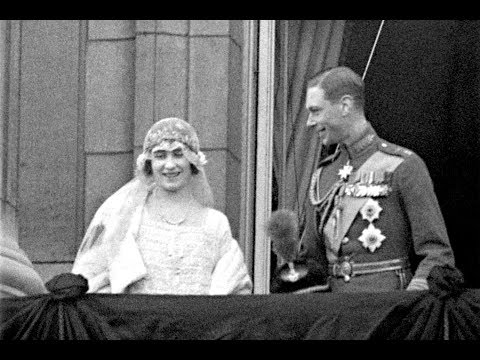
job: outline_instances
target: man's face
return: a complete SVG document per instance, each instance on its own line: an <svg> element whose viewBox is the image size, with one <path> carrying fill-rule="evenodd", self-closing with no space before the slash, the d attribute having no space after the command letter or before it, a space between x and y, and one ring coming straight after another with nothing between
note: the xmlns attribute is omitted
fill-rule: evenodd
<svg viewBox="0 0 480 360"><path fill-rule="evenodd" d="M315 127L321 142L326 145L336 144L345 141L348 137L348 120L342 116L342 102L334 103L324 99L324 90L317 86L316 87L307 88L306 103L306 107L309 112L307 123L307 126Z"/></svg>

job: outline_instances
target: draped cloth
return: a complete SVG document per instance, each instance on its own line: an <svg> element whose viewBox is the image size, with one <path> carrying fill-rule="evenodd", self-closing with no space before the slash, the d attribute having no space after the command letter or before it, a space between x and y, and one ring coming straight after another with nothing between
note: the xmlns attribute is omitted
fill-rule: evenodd
<svg viewBox="0 0 480 360"><path fill-rule="evenodd" d="M27 255L19 246L14 237L14 231L9 226L7 219L2 214L0 240L0 298L14 296L29 296L39 294L48 293L40 276L36 271ZM5 205L2 199L2 206Z"/></svg>
<svg viewBox="0 0 480 360"><path fill-rule="evenodd" d="M47 289L52 293L44 296L31 296L27 302L11 314L8 304L2 303L2 315L0 329L0 339L23 340L61 340L65 339L80 340L94 339L99 340L108 340L119 339L118 335L101 314L95 310L95 301L86 304L82 299L88 288L88 281L80 275L65 273L56 276L46 283Z"/></svg>
<svg viewBox="0 0 480 360"><path fill-rule="evenodd" d="M476 340L480 339L480 305L471 292L466 291L462 273L449 265L434 267L427 278L430 290L425 296L414 301L395 307L369 335L370 339L387 339L391 340L404 339L415 339Z"/></svg>
<svg viewBox="0 0 480 360"><path fill-rule="evenodd" d="M143 340L166 339L265 339L280 340L325 339L333 340L374 339L480 340L480 289L464 289L457 270L447 267L438 267L432 271L429 281L429 291L341 294L330 293L211 296L96 294L87 294L87 281L81 275L61 274L46 283L50 294L3 299L1 303L0 336L1 340L24 339L122 339Z"/></svg>

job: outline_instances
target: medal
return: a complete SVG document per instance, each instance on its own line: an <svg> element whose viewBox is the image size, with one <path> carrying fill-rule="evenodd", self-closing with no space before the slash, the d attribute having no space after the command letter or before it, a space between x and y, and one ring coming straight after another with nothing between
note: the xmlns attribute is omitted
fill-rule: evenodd
<svg viewBox="0 0 480 360"><path fill-rule="evenodd" d="M350 165L350 162L349 159L342 169L339 170L338 175L339 175L341 179L346 181L351 174L353 170L353 166Z"/></svg>
<svg viewBox="0 0 480 360"><path fill-rule="evenodd" d="M362 231L362 235L358 239L362 244L364 248L369 248L370 252L374 252L378 248L381 246L386 237L381 233L380 229L375 228L375 226L370 222L369 226Z"/></svg>
<svg viewBox="0 0 480 360"><path fill-rule="evenodd" d="M361 235L358 239L362 244L364 248L368 249L371 252L373 252L382 245L382 243L386 238L382 233L380 229L376 228L373 224L373 221L379 219L379 215L382 209L377 201L370 198L368 200L360 211L363 219L369 221L369 226L363 230Z"/></svg>

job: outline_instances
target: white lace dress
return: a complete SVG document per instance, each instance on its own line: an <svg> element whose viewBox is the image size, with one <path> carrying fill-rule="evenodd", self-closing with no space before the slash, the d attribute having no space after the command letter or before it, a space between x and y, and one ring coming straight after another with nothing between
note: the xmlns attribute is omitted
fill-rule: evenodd
<svg viewBox="0 0 480 360"><path fill-rule="evenodd" d="M234 258L236 263L243 265L243 258L237 243L231 236L228 221L224 214L213 209L208 209L207 215L202 226L176 225L171 225L162 221L152 219L145 211L136 240L148 274L143 278L129 286L126 292L131 293L192 295L203 295L210 294L211 286L229 280L227 271L222 280L222 274L215 270L221 259L226 256ZM247 283L244 277L242 286L246 291ZM246 271L241 265L241 271Z"/></svg>
<svg viewBox="0 0 480 360"><path fill-rule="evenodd" d="M243 254L236 240L232 237L229 222L224 213L209 207L202 226L172 225L157 222L145 215L145 202L150 191L140 180L134 180L120 189L105 201L97 211L87 230L72 267L72 273L83 275L89 282L89 292L110 293L186 294L203 294L216 295L239 294L252 294L252 283L245 264Z"/></svg>

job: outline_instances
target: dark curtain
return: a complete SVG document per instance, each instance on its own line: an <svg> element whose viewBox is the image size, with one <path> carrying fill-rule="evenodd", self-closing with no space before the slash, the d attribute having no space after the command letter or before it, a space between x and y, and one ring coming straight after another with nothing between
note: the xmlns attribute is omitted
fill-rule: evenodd
<svg viewBox="0 0 480 360"><path fill-rule="evenodd" d="M308 114L305 107L305 95L306 83L310 77L323 68L337 64L340 54L345 20L281 20L276 23L276 44L275 73L276 77L275 90L273 161L275 188L272 209L285 208L295 211L300 217L310 181L310 177L319 146L314 133L307 129L306 124Z"/></svg>
<svg viewBox="0 0 480 360"><path fill-rule="evenodd" d="M273 133L273 172L272 195L272 210L288 209L293 211L297 214L301 228L304 216L303 212L312 171L318 155L320 147L315 134L306 127L306 123L308 114L305 107L305 89L307 80L320 70L338 63L342 42L345 20L279 20L276 25L275 72L275 99ZM271 274L275 272L278 260L275 254L271 251Z"/></svg>
<svg viewBox="0 0 480 360"><path fill-rule="evenodd" d="M387 140L412 149L424 159L431 174L455 255L457 267L463 271L468 286L480 288L480 242L476 225L480 220L479 154L480 90L480 21L442 20L386 20L381 33L365 79L366 87L366 114L380 136ZM380 20L347 20L343 47L339 63L350 67L362 75L380 24Z"/></svg>

